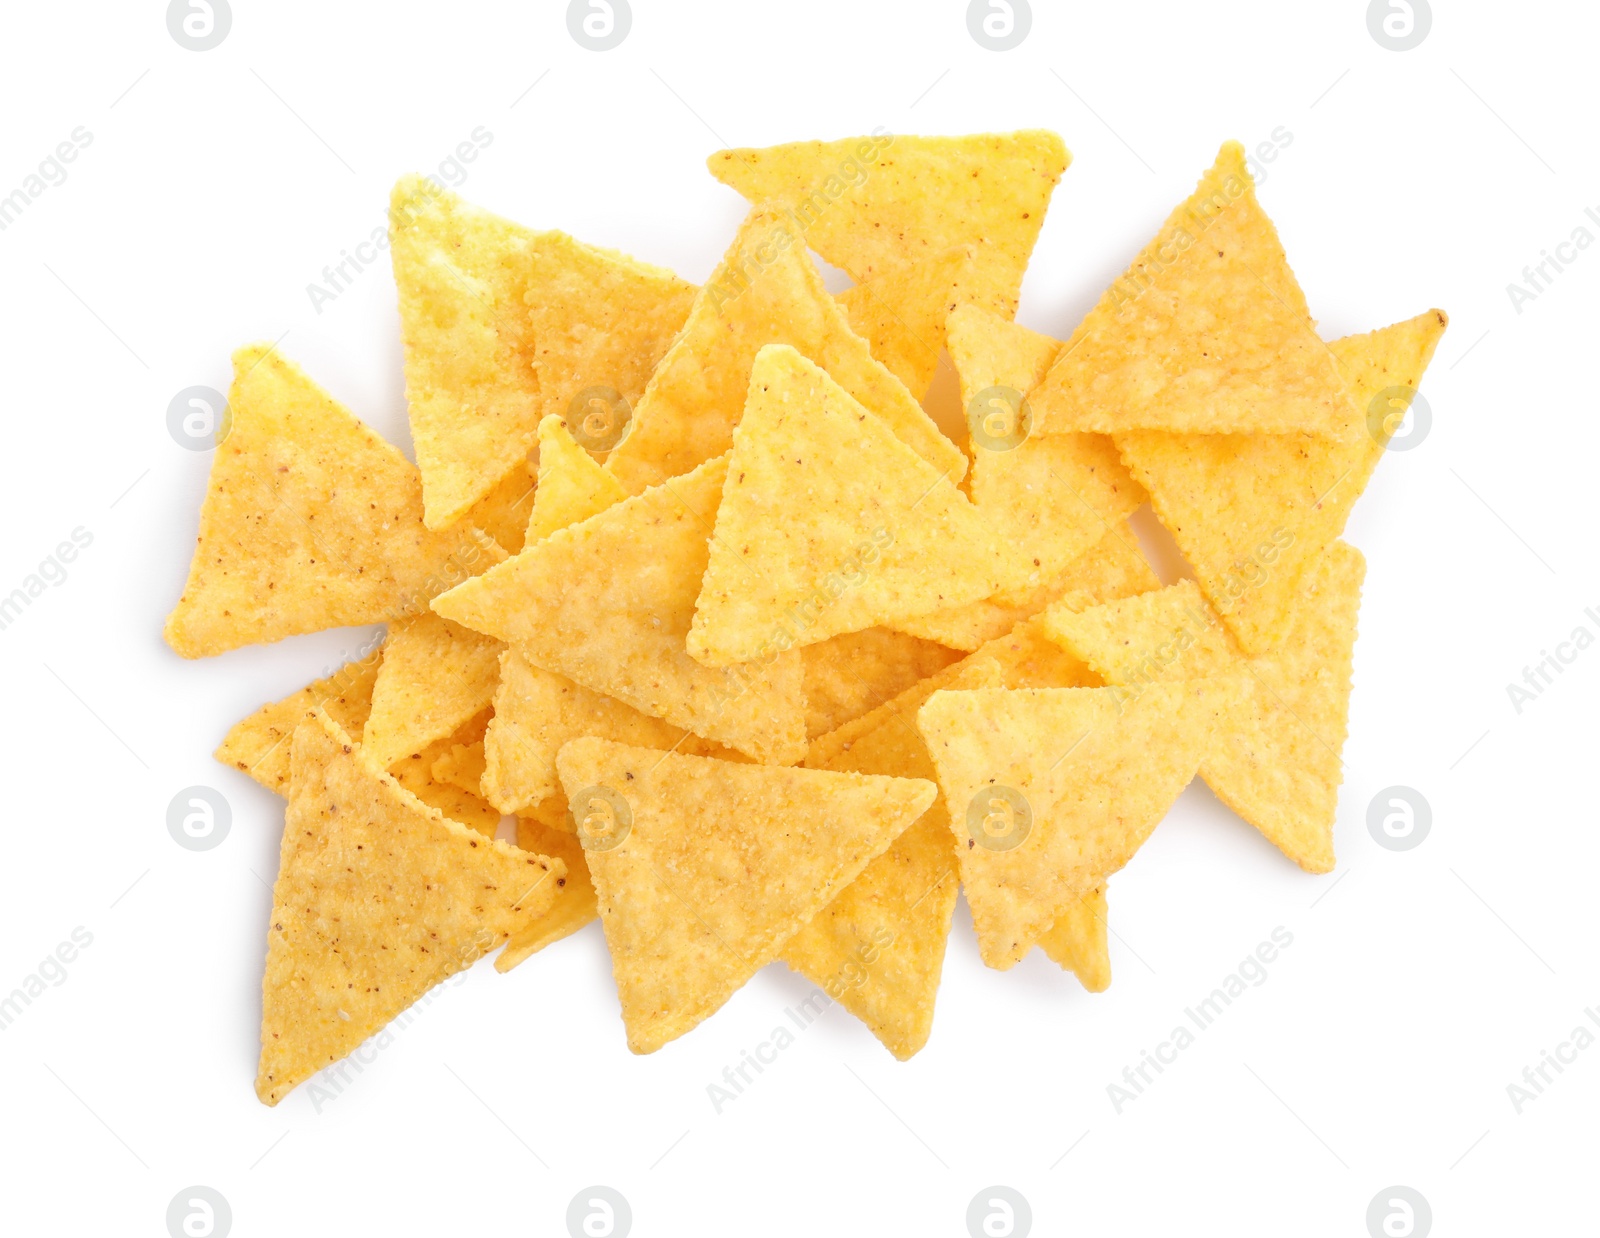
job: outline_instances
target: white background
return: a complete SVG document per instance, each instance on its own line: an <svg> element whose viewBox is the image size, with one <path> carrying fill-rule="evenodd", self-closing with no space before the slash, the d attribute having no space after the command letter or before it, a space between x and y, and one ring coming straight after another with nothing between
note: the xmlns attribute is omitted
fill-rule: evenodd
<svg viewBox="0 0 1600 1238"><path fill-rule="evenodd" d="M0 1038L0 1145L7 1233L162 1235L174 1193L204 1183L227 1197L236 1235L563 1234L568 1200L596 1182L626 1194L637 1234L965 1234L968 1201L994 1183L1026 1195L1037 1233L1365 1235L1368 1201L1395 1183L1426 1196L1438 1235L1571 1232L1592 1204L1600 1046L1585 1052L1518 1114L1505 1089L1600 1005L1595 935L1597 649L1517 714L1505 688L1596 608L1594 348L1600 249L1589 250L1518 314L1506 286L1600 208L1592 70L1600 16L1591 5L1436 4L1431 34L1415 51L1389 52L1368 35L1364 2L1040 4L1022 47L994 54L968 37L964 3L813 0L803 5L637 0L628 40L598 55L568 37L562 3L234 3L232 32L215 51L184 51L168 35L161 2L105 3L7 5L0 35L0 195L11 192L78 125L93 143L0 237L4 423L0 594L18 586L77 526L92 546L0 637L6 760L0 994L12 989L80 925L94 942ZM899 1065L842 1009L827 1013L719 1116L705 1088L763 1040L810 987L775 965L694 1033L646 1059L628 1054L598 925L502 978L484 964L442 994L331 1104L297 1093L272 1110L254 1098L260 971L283 804L208 756L233 720L340 663L369 633L342 630L184 664L158 635L184 577L210 457L176 447L164 424L169 399L190 384L227 388L231 349L266 339L409 452L393 284L385 261L317 314L306 286L384 221L389 185L405 170L433 171L479 125L493 136L459 188L480 205L706 278L745 209L702 165L718 147L857 134L881 125L903 134L1050 126L1073 150L1024 288L1021 322L1063 336L1208 165L1222 139L1292 134L1260 190L1328 338L1443 306L1453 320L1423 389L1434 413L1427 441L1383 462L1347 533L1369 558L1333 877L1304 876L1195 784L1111 890L1113 988L1092 997L1039 953L1008 974L980 967L964 905L958 912L931 1042ZM1105 1089L1279 925L1295 940L1250 991L1119 1115ZM167 802L191 783L218 787L233 806L232 832L215 851L183 851L166 832ZM1382 850L1365 827L1368 801L1393 783L1417 788L1433 806L1432 834L1412 852Z"/></svg>

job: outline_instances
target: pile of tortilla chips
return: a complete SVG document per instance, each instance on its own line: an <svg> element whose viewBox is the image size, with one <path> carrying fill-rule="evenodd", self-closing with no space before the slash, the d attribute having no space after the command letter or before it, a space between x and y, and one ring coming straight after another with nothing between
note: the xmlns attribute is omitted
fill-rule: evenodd
<svg viewBox="0 0 1600 1238"><path fill-rule="evenodd" d="M191 658L342 625L388 623L382 648L238 722L216 755L288 799L267 953L258 1095L268 1104L355 1048L440 981L502 945L505 972L599 917L605 930L629 1048L649 1053L696 1026L766 964L781 959L850 1010L900 1059L926 1044L957 892L966 889L983 962L1007 969L1037 946L1094 992L1109 984L1106 888L1195 777L1307 872L1329 871L1364 559L1339 535L1408 406L1447 321L1440 311L1325 344L1233 142L1064 342L1014 324L1022 278L1068 155L1056 134L1033 131L957 138L874 136L716 153L709 168L753 207L703 287L621 254L490 216L423 178L402 179L390 207L415 467L270 346L241 349L187 585L165 628L173 649ZM1129 519L1147 503L1191 569L1165 587L1145 560ZM964 418L936 419L939 366L952 365ZM838 297L826 292L812 251L856 281Z"/></svg>

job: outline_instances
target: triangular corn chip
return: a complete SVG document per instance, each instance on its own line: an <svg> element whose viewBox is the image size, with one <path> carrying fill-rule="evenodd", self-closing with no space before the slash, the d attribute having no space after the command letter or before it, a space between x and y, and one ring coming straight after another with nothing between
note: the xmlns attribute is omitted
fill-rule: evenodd
<svg viewBox="0 0 1600 1238"><path fill-rule="evenodd" d="M361 740L366 757L382 769L446 736L492 704L497 681L502 643L431 614L422 614L392 624Z"/></svg>
<svg viewBox="0 0 1600 1238"><path fill-rule="evenodd" d="M470 965L551 907L563 864L480 837L417 801L363 759L349 739L323 716L302 725L295 735L292 782L273 901L263 988L262 1047L256 1093L269 1106L318 1070L344 1057L438 983Z"/></svg>
<svg viewBox="0 0 1600 1238"><path fill-rule="evenodd" d="M559 232L535 232L473 206L429 180L410 175L397 182L391 198L390 229L394 274L398 288L413 441L423 480L428 528L440 528L455 522L530 454L539 420L546 412L565 414L571 401L586 388L605 387L627 400L637 395L684 320L695 289L671 273L615 252L586 246Z"/></svg>
<svg viewBox="0 0 1600 1238"><path fill-rule="evenodd" d="M470 508L462 519L492 537L502 549L511 555L519 552L525 543L525 531L531 519L534 504L535 480L532 462L528 461L525 466L513 466L486 495Z"/></svg>
<svg viewBox="0 0 1600 1238"><path fill-rule="evenodd" d="M496 837L503 814L484 798L480 789L465 787L437 775L435 771L440 761L457 747L482 742L490 714L486 709L452 733L398 760L389 771L397 783L425 804L438 810L451 820L468 827L489 838Z"/></svg>
<svg viewBox="0 0 1600 1238"><path fill-rule="evenodd" d="M438 599L437 613L514 645L529 662L705 738L724 743L764 762L797 761L804 753L804 716L798 653L779 654L760 665L715 670L692 659L684 648L708 555L707 543L728 469L725 456L528 546L514 559Z"/></svg>
<svg viewBox="0 0 1600 1238"><path fill-rule="evenodd" d="M560 528L585 520L626 497L620 485L575 441L561 417L551 414L541 421L538 428L539 446L538 483L526 529L526 543L538 541Z"/></svg>
<svg viewBox="0 0 1600 1238"><path fill-rule="evenodd" d="M232 427L215 452L187 583L165 626L165 640L180 655L192 659L333 627L382 622L425 609L432 596L501 560L504 554L479 531L465 524L437 534L423 528L421 487L417 471L402 455L265 344L234 353L235 375L228 399Z"/></svg>
<svg viewBox="0 0 1600 1238"><path fill-rule="evenodd" d="M1229 141L1190 198L1176 208L1158 233L1073 333L1031 400L1038 429L1048 433L1083 430L1112 433L1144 428L1196 433L1281 433L1301 431L1338 438L1353 434L1352 411L1337 365L1315 331L1273 225L1258 205L1242 147Z"/></svg>
<svg viewBox="0 0 1600 1238"><path fill-rule="evenodd" d="M757 208L745 221L722 263L698 295L682 333L662 361L634 410L630 433L607 458L606 467L631 495L727 451L746 402L755 355L765 344L786 343L828 371L849 393L884 420L892 432L936 470L958 480L965 473L966 457L943 436L904 385L872 355L868 344L851 330L842 307L827 293L802 239L778 213Z"/></svg>
<svg viewBox="0 0 1600 1238"><path fill-rule="evenodd" d="M739 764L661 753L590 738L569 742L558 758L561 780L576 817L586 822L596 813L606 827L604 833L581 831L613 964L630 1050L647 1054L688 1031L715 1011L760 968L775 959L786 941L929 807L937 791L931 782Z"/></svg>
<svg viewBox="0 0 1600 1238"><path fill-rule="evenodd" d="M1065 969L1072 971L1088 992L1102 992L1109 986L1111 977L1108 951L1105 888L1101 887L1070 902L1054 925L1038 938L1038 944L1052 960Z"/></svg>
<svg viewBox="0 0 1600 1238"><path fill-rule="evenodd" d="M1338 536L1385 449L1391 430L1380 417L1354 438L1342 442L1308 435L1181 435L1142 431L1118 436L1117 444L1130 468L1150 492L1154 510L1196 572L1200 586L1248 653L1266 652L1284 638L1302 593L1304 574ZM1442 311L1434 310L1369 334L1342 338L1329 346L1339 363L1357 409L1364 415L1385 392L1415 392L1448 321Z"/></svg>
<svg viewBox="0 0 1600 1238"><path fill-rule="evenodd" d="M292 742L295 729L322 709L346 734L360 734L370 711L373 689L383 656L381 644L362 658L346 664L333 673L276 702L270 703L233 726L213 755L220 762L241 770L268 790L287 796L290 782Z"/></svg>
<svg viewBox="0 0 1600 1238"><path fill-rule="evenodd" d="M934 642L883 628L872 628L840 635L802 649L808 737L817 737L867 713L958 660L961 654Z"/></svg>
<svg viewBox="0 0 1600 1238"><path fill-rule="evenodd" d="M932 695L917 716L951 814L962 876L985 964L1008 969L1080 898L1128 862L1194 775L1238 697L1237 681L1218 679L1153 684L1129 701L1115 688L945 691Z"/></svg>
<svg viewBox="0 0 1600 1238"><path fill-rule="evenodd" d="M1333 830L1347 722L1353 648L1365 562L1358 550L1336 541L1308 574L1288 636L1274 652L1247 660L1192 581L1075 613L1047 611L1043 629L1095 668L1109 682L1139 692L1147 682L1207 676L1242 670L1250 676L1238 710L1199 769L1215 794L1306 871L1322 873L1334 868Z"/></svg>
<svg viewBox="0 0 1600 1238"><path fill-rule="evenodd" d="M760 149L723 150L707 160L712 174L753 202L771 202L782 207L812 249L862 283L884 273L902 272L954 246L975 243L977 250L971 282L973 299L1003 313L1014 314L1022 278L1054 188L1071 159L1058 135L1041 129L946 138L881 134L828 142L796 142Z"/></svg>
<svg viewBox="0 0 1600 1238"><path fill-rule="evenodd" d="M749 661L771 650L812 644L837 634L893 622L922 612L981 599L1018 583L1025 566L947 477L942 477L827 375L790 347L765 347L756 358L745 415L734 435L734 449L688 647L691 655L711 666Z"/></svg>
<svg viewBox="0 0 1600 1238"><path fill-rule="evenodd" d="M469 743L453 742L450 748L437 758L432 767L432 777L435 782L453 786L476 795L482 795L482 780L486 764L483 738Z"/></svg>
<svg viewBox="0 0 1600 1238"><path fill-rule="evenodd" d="M519 816L517 820L517 847L524 851L559 859L566 865L566 874L556 881L558 892L551 908L526 928L513 935L495 961L495 969L504 974L546 947L578 931L598 917L597 900L582 845L575 834L554 828L532 817Z"/></svg>
<svg viewBox="0 0 1600 1238"><path fill-rule="evenodd" d="M946 342L946 321L951 311L969 297L963 282L971 270L976 246L956 246L904 270L879 275L839 293L837 299L844 308L853 332L867 340L875 356L919 399L926 393Z"/></svg>

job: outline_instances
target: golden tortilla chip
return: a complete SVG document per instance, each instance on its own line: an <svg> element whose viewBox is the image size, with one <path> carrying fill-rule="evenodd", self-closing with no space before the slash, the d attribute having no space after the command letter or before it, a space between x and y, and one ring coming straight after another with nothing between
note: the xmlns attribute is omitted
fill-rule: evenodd
<svg viewBox="0 0 1600 1238"><path fill-rule="evenodd" d="M970 295L964 285L977 251L975 245L956 246L906 269L879 275L837 294L854 332L869 342L873 354L919 399L928 391L946 341L946 321L951 311Z"/></svg>
<svg viewBox="0 0 1600 1238"><path fill-rule="evenodd" d="M1246 672L1249 691L1241 694L1237 714L1220 733L1198 772L1218 797L1305 870L1321 874L1334 868L1333 830L1347 727L1353 647L1365 564L1359 550L1336 541L1308 574L1288 637L1274 652L1247 660L1192 581L1076 613L1046 612L1043 629L1093 666L1109 682L1136 693L1148 682Z"/></svg>
<svg viewBox="0 0 1600 1238"><path fill-rule="evenodd" d="M962 875L984 963L1003 970L1017 963L1077 898L1096 888L1128 862L1192 778L1238 698L1236 681L1217 679L1153 684L1129 700L1116 688L942 691L932 695L917 716L950 811Z"/></svg>
<svg viewBox="0 0 1600 1238"><path fill-rule="evenodd" d="M1049 434L1071 431L1118 433L1141 428L1193 433L1310 433L1341 439L1353 433L1351 404L1332 354L1317 335L1273 225L1258 204L1241 145L1228 142L1189 199L1174 210L1158 233L1073 333L1031 400L1037 429Z"/></svg>
<svg viewBox="0 0 1600 1238"><path fill-rule="evenodd" d="M1103 884L1091 892L1069 902L1057 922L1038 939L1038 943L1048 956L1064 969L1072 971L1088 992L1101 992L1108 988L1111 980L1107 935L1108 927L1105 888Z"/></svg>
<svg viewBox="0 0 1600 1238"><path fill-rule="evenodd" d="M745 405L756 353L767 344L788 344L824 369L935 470L958 480L966 470L965 456L939 432L911 394L871 353L868 344L851 330L842 307L826 291L800 237L779 213L757 208L745 221L722 263L699 294L684 329L656 371L633 413L631 432L609 456L605 466L631 495L728 451Z"/></svg>
<svg viewBox="0 0 1600 1238"><path fill-rule="evenodd" d="M783 945L931 804L937 789L927 781L750 765L669 754L588 738L566 744L557 759L562 783L580 823L632 1052L649 1053L688 1031L723 1005L759 969L776 958Z"/></svg>
<svg viewBox="0 0 1600 1238"><path fill-rule="evenodd" d="M705 738L716 740L762 761L784 763L800 759L806 746L799 655L781 654L760 665L715 670L692 659L684 649L708 556L707 538L713 524L728 466L725 456L526 547L515 559L436 600L438 614L511 643L529 662Z"/></svg>
<svg viewBox="0 0 1600 1238"><path fill-rule="evenodd" d="M446 736L492 704L498 677L502 643L430 613L392 623L361 741L366 757L382 769Z"/></svg>
<svg viewBox="0 0 1600 1238"><path fill-rule="evenodd" d="M566 865L566 874L555 882L559 891L551 908L525 929L513 935L495 961L496 971L506 973L542 949L580 930L598 917L597 899L582 845L574 833L552 828L536 818L519 816L517 820L517 847L524 851L559 859Z"/></svg>
<svg viewBox="0 0 1600 1238"><path fill-rule="evenodd" d="M486 765L486 761L483 738L471 743L453 743L451 747L435 760L430 774L435 782L449 785L476 795L482 796L481 784Z"/></svg>
<svg viewBox="0 0 1600 1238"><path fill-rule="evenodd" d="M872 628L840 635L802 649L808 737L820 736L864 714L960 659L961 654L934 642L883 628Z"/></svg>
<svg viewBox="0 0 1600 1238"><path fill-rule="evenodd" d="M755 203L770 202L780 206L811 248L861 283L887 273L903 272L955 246L973 243L977 250L970 279L972 299L1007 315L1015 313L1022 279L1054 188L1071 159L1058 135L1041 129L946 138L880 134L829 142L803 141L759 149L723 150L707 160L711 174Z"/></svg>
<svg viewBox="0 0 1600 1238"><path fill-rule="evenodd" d="M234 353L235 376L228 399L232 427L216 448L188 580L163 632L169 645L184 658L196 658L334 627L383 622L425 609L431 597L505 558L498 546L468 524L434 534L423 528L421 486L416 470L400 453L319 388L297 367L263 344Z"/></svg>
<svg viewBox="0 0 1600 1238"><path fill-rule="evenodd" d="M521 467L515 466L481 499L467 511L463 520L488 534L508 554L518 553L524 545L526 530L532 517L535 491L535 476L531 459Z"/></svg>
<svg viewBox="0 0 1600 1238"><path fill-rule="evenodd" d="M1194 569L1201 588L1248 653L1263 653L1283 641L1303 592L1305 574L1341 534L1350 511L1382 456L1392 429L1378 416L1366 431L1345 442L1307 435L1180 435L1145 431L1117 436L1117 444L1131 470L1149 490L1156 513ZM1374 332L1331 343L1358 412L1367 413L1385 392L1415 392L1448 321L1442 311L1434 310Z"/></svg>
<svg viewBox="0 0 1600 1238"><path fill-rule="evenodd" d="M552 414L539 423L538 485L526 529L526 544L538 541L559 529L586 519L621 501L626 496L620 485L574 439L562 418Z"/></svg>
<svg viewBox="0 0 1600 1238"><path fill-rule="evenodd" d="M219 761L242 771L270 791L287 796L290 779L292 740L295 729L321 709L346 733L359 733L370 711L373 688L384 653L380 644L362 658L346 664L334 673L260 709L234 725L213 755Z"/></svg>
<svg viewBox="0 0 1600 1238"><path fill-rule="evenodd" d="M293 1087L351 1052L437 984L469 966L550 908L565 867L559 862L477 836L419 802L366 762L339 728L321 716L299 727L294 738L293 774L273 901L263 988L262 1047L256 1091L262 1102L274 1106Z"/></svg>
<svg viewBox="0 0 1600 1238"><path fill-rule="evenodd" d="M603 386L629 400L637 394L685 320L695 289L669 272L608 250L586 246L559 232L535 232L473 206L428 179L407 175L396 184L391 198L390 235L394 273L398 288L413 441L423 480L428 528L451 525L529 455L541 416L567 413L570 402L585 389Z"/></svg>
<svg viewBox="0 0 1600 1238"><path fill-rule="evenodd" d="M954 485L920 458L821 370L788 346L765 347L754 362L749 403L738 429L688 646L691 656L710 666L726 666L940 608L981 599L1017 583L1025 573L1020 560Z"/></svg>
<svg viewBox="0 0 1600 1238"><path fill-rule="evenodd" d="M490 713L486 709L454 732L398 760L389 771L399 784L423 803L437 809L447 817L490 838L496 837L503 814L485 799L479 790L436 776L435 770L440 761L458 747L482 743Z"/></svg>

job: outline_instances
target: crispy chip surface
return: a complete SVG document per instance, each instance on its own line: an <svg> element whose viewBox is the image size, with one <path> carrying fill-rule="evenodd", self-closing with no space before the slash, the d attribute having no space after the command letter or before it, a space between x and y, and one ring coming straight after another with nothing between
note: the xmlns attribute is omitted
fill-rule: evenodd
<svg viewBox="0 0 1600 1238"><path fill-rule="evenodd" d="M481 744L490 713L485 710L452 733L396 761L389 771L397 783L425 804L437 809L447 817L490 838L495 837L501 823L502 813L486 800L479 788L465 786L437 774L439 764L459 747Z"/></svg>
<svg viewBox="0 0 1600 1238"><path fill-rule="evenodd" d="M1070 902L1054 925L1039 937L1039 945L1052 960L1065 969L1072 971L1088 992L1102 992L1109 986L1111 977L1107 936L1108 927L1105 888L1101 887Z"/></svg>
<svg viewBox="0 0 1600 1238"><path fill-rule="evenodd" d="M469 743L453 742L451 747L436 759L430 771L435 782L449 785L476 795L482 796L482 780L486 764L483 738Z"/></svg>
<svg viewBox="0 0 1600 1238"><path fill-rule="evenodd" d="M865 714L961 658L959 653L935 642L883 628L872 628L840 635L802 649L808 737L817 737Z"/></svg>
<svg viewBox="0 0 1600 1238"><path fill-rule="evenodd" d="M392 623L371 699L371 709L360 738L366 757L381 768L390 769L396 761L450 734L492 704L503 643L429 613Z"/></svg>
<svg viewBox="0 0 1600 1238"><path fill-rule="evenodd" d="M495 969L504 974L546 947L578 931L597 918L597 900L584 852L575 834L551 827L533 816L518 816L517 821L517 847L523 851L559 859L567 866L565 874L555 880L558 890L551 908L526 928L514 934L495 961Z"/></svg>
<svg viewBox="0 0 1600 1238"><path fill-rule="evenodd" d="M559 529L586 519L627 497L620 485L575 440L561 417L551 414L541 421L538 428L539 448L538 482L526 531L526 543L538 541Z"/></svg>
<svg viewBox="0 0 1600 1238"><path fill-rule="evenodd" d="M974 245L957 246L904 269L877 275L836 295L854 331L868 342L874 355L919 399L926 393L936 371L941 350L946 346L946 320L956 306L965 303L972 292L965 285L978 249Z"/></svg>

